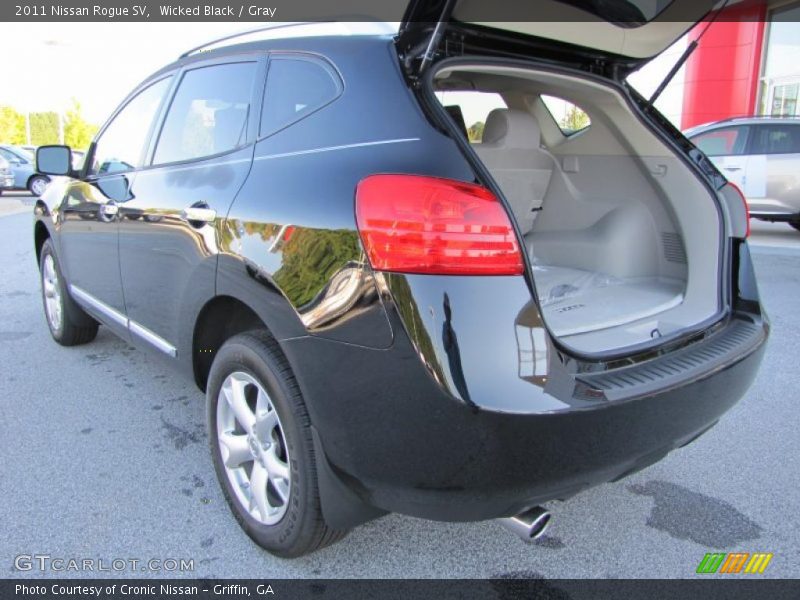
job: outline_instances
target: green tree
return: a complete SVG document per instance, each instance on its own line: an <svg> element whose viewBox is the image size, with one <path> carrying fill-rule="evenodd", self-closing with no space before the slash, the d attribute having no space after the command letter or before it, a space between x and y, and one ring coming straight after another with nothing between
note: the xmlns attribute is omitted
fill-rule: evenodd
<svg viewBox="0 0 800 600"><path fill-rule="evenodd" d="M561 128L566 131L575 132L585 128L590 124L590 120L587 114L582 109L572 104L562 119L560 123Z"/></svg>
<svg viewBox="0 0 800 600"><path fill-rule="evenodd" d="M76 149L84 149L88 147L98 129L97 125L87 122L83 116L80 103L73 97L71 106L66 112L63 126L64 128L64 143L69 146Z"/></svg>
<svg viewBox="0 0 800 600"><path fill-rule="evenodd" d="M484 126L484 122L480 121L476 122L468 128L468 137L470 142L481 142L483 134Z"/></svg>
<svg viewBox="0 0 800 600"><path fill-rule="evenodd" d="M10 106L0 106L0 143L13 144L26 144L25 121L25 116Z"/></svg>
<svg viewBox="0 0 800 600"><path fill-rule="evenodd" d="M357 233L345 230L320 230L297 228L283 248L282 265L274 274L274 280L294 304L301 307L315 298L332 276L349 262L360 259L360 248Z"/></svg>
<svg viewBox="0 0 800 600"><path fill-rule="evenodd" d="M48 112L30 113L30 118L31 144L37 146L49 144L56 144L60 143L58 113L52 112Z"/></svg>

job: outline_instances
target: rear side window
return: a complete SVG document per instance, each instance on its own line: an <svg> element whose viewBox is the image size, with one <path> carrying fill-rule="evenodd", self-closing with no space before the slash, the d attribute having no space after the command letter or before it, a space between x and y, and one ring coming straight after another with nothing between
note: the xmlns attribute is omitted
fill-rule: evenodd
<svg viewBox="0 0 800 600"><path fill-rule="evenodd" d="M779 154L800 153L800 126L793 125L771 124L769 125L758 125L754 127L753 138L750 154Z"/></svg>
<svg viewBox="0 0 800 600"><path fill-rule="evenodd" d="M257 67L257 62L242 62L217 65L190 70L185 73L173 98L156 147L153 164L161 164L195 159L227 152L247 142L247 132L253 88Z"/></svg>
<svg viewBox="0 0 800 600"><path fill-rule="evenodd" d="M691 138L691 141L702 151L708 156L717 156L740 155L745 153L747 139L748 127L742 126L737 127L728 127L717 129L700 134Z"/></svg>
<svg viewBox="0 0 800 600"><path fill-rule="evenodd" d="M127 171L138 167L148 133L162 100L168 89L171 78L167 78L154 83L142 91L126 104L105 129L96 142L89 171L89 175L104 175Z"/></svg>
<svg viewBox="0 0 800 600"><path fill-rule="evenodd" d="M508 106L500 94L493 92L465 91L456 90L452 91L437 91L436 96L459 128L463 130L468 139L472 143L482 143L483 132L487 117L493 110L499 108L504 109Z"/></svg>
<svg viewBox="0 0 800 600"><path fill-rule="evenodd" d="M583 109L569 101L554 96L542 95L541 98L546 107L561 131L563 135L568 136L583 130L587 128L591 125L591 121L588 115Z"/></svg>
<svg viewBox="0 0 800 600"><path fill-rule="evenodd" d="M341 82L330 66L321 60L310 57L273 56L270 60L263 103L260 130L260 136L266 136L302 119L331 102L341 94Z"/></svg>

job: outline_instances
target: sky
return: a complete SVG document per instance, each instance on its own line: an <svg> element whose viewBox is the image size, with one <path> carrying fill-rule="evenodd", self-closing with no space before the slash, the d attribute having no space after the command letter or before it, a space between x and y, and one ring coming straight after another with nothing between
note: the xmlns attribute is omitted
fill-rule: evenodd
<svg viewBox="0 0 800 600"><path fill-rule="evenodd" d="M73 97L80 101L85 117L91 122L102 124L130 91L145 78L160 68L174 61L185 51L217 37L254 28L258 24L229 22L217 23L31 23L3 24L0 36L0 56L4 57L3 64L4 83L0 86L0 105L10 105L21 111L63 111L68 108ZM282 30L280 36L301 30L317 33L357 33L366 29L374 31L379 26L386 32L392 26L367 23L349 24L316 24L312 26Z"/></svg>
<svg viewBox="0 0 800 600"><path fill-rule="evenodd" d="M4 24L0 42L0 56L11 58L3 61L4 82L0 89L0 105L10 105L21 111L65 111L70 105L72 97L80 100L86 120L101 125L130 91L147 76L175 59L188 49L220 36L253 28L255 24L230 22L216 23L110 23L34 23ZM350 24L317 24L274 32L270 35L296 35L300 33L357 33L379 29L385 32L396 30L397 24L354 23ZM652 90L680 52L682 45L678 45L635 76L636 86L643 90ZM658 105L669 117L679 116L681 91L680 76Z"/></svg>

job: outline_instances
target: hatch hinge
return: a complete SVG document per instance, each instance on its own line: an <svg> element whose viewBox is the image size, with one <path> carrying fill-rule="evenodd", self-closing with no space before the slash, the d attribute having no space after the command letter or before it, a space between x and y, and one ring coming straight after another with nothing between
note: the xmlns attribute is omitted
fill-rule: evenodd
<svg viewBox="0 0 800 600"><path fill-rule="evenodd" d="M465 35L458 33L453 33L444 38L444 58L464 56L465 40Z"/></svg>
<svg viewBox="0 0 800 600"><path fill-rule="evenodd" d="M413 41L410 46L406 48L402 60L408 77L413 80L417 80L440 54L440 48L449 24L456 0L444 0L441 11L438 15L437 22L424 24L416 23L408 23L400 33L401 38L410 33L412 37L415 31L422 34L419 39ZM444 44L446 53L447 44L446 39ZM433 26L428 30L429 25Z"/></svg>

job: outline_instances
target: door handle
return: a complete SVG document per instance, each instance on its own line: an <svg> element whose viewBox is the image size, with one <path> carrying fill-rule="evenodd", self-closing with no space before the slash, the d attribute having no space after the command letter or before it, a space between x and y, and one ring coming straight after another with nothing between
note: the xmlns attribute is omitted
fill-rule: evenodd
<svg viewBox="0 0 800 600"><path fill-rule="evenodd" d="M181 220L188 222L191 224L200 223L212 223L216 218L216 211L206 206L208 205L193 205L183 209L181 216Z"/></svg>
<svg viewBox="0 0 800 600"><path fill-rule="evenodd" d="M725 170L730 171L738 171L742 170L742 167L738 166L727 166L722 168Z"/></svg>

